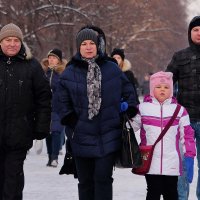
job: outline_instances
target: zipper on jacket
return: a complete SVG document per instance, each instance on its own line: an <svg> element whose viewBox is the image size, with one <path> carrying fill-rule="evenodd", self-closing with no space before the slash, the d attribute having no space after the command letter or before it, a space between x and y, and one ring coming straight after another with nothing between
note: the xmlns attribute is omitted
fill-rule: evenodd
<svg viewBox="0 0 200 200"><path fill-rule="evenodd" d="M72 136L72 140L74 137L74 133L75 131L73 129Z"/></svg>
<svg viewBox="0 0 200 200"><path fill-rule="evenodd" d="M7 61L7 64L10 65L11 63L10 56Z"/></svg>
<svg viewBox="0 0 200 200"><path fill-rule="evenodd" d="M163 137L161 140L161 161L160 159L161 163L160 168L160 172L162 175L162 166L163 152ZM161 104L161 133L163 129L163 104Z"/></svg>
<svg viewBox="0 0 200 200"><path fill-rule="evenodd" d="M52 84L53 72L53 67L51 70L49 84L50 82L50 88ZM51 90L52 92L52 87Z"/></svg>
<svg viewBox="0 0 200 200"><path fill-rule="evenodd" d="M19 80L19 93L20 97L22 93L22 87L23 81L21 80Z"/></svg>
<svg viewBox="0 0 200 200"><path fill-rule="evenodd" d="M10 57L9 57L5 65L5 72L4 76L5 82L5 104L6 106L7 99L8 85L8 79L9 73L9 69L8 65L12 64L11 63Z"/></svg>

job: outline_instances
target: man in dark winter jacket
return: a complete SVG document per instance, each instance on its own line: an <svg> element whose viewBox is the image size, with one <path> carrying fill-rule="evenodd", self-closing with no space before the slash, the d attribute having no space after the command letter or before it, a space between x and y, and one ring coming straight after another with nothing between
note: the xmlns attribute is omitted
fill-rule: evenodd
<svg viewBox="0 0 200 200"><path fill-rule="evenodd" d="M171 71L173 74L174 83L178 82L178 90L177 97L180 104L184 106L187 110L189 114L191 120L191 124L195 132L197 152L198 167L200 167L200 16L195 16L191 21L189 25L188 32L189 47L180 51L175 53L171 61L167 67L167 71ZM185 168L189 168L190 173L185 174L184 171L185 176L180 177L178 185L179 200L184 200L188 199L189 193L189 185L187 179L189 176L193 177L193 169L194 159L186 160L185 158L183 163ZM200 200L200 174L198 174L197 189L196 194L198 200ZM200 168L197 172L199 173Z"/></svg>
<svg viewBox="0 0 200 200"><path fill-rule="evenodd" d="M32 57L29 49L23 42L23 35L21 29L16 25L11 23L4 26L0 32L0 111L1 109L0 116L0 200L22 200L22 193L24 185L24 180L23 165L28 149L32 148L32 143L34 139L42 139L46 137L49 132L51 111L51 93L48 81L45 77L41 65Z"/></svg>

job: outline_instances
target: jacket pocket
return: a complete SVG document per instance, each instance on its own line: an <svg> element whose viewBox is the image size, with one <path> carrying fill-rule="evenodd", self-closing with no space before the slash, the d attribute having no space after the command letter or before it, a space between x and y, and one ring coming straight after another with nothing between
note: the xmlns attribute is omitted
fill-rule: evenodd
<svg viewBox="0 0 200 200"><path fill-rule="evenodd" d="M16 148L24 148L29 149L32 145L32 139L33 139L32 135L32 131L30 125L26 119L24 118L26 117L20 116L22 117L15 118L9 121L8 126L7 124L6 138L7 144L9 147Z"/></svg>

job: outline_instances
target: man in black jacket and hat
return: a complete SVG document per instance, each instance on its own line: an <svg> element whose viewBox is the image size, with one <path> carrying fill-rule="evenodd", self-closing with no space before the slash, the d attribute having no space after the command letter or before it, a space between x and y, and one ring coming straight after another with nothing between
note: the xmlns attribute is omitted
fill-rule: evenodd
<svg viewBox="0 0 200 200"><path fill-rule="evenodd" d="M191 126L192 126L195 132L196 145L197 149L197 154L198 168L200 168L200 16L195 16L191 21L189 25L188 31L188 35L189 47L186 48L175 53L171 61L167 67L167 71L171 71L173 74L174 85L177 81L178 85L178 89L177 96L178 102L186 108L189 114L191 122ZM189 195L189 189L188 176L189 178L193 177L193 171L194 159L185 159L183 156L184 162L183 162L185 170L183 170L184 173L182 177L180 177L178 185L179 200L187 200ZM198 169L198 177L196 194L198 200L200 200L200 169Z"/></svg>
<svg viewBox="0 0 200 200"><path fill-rule="evenodd" d="M3 26L0 32L0 111L1 109L0 116L0 200L22 200L22 193L24 186L24 177L23 166L25 158L26 158L27 150L31 148L34 139L42 139L46 137L49 132L51 112L51 93L49 85L41 66L37 60L33 58L28 47L24 44L22 31L19 27L12 23Z"/></svg>

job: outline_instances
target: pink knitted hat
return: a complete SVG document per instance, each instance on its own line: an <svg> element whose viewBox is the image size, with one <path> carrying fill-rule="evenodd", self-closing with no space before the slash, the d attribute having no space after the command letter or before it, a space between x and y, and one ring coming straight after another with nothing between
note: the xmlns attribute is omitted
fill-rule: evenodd
<svg viewBox="0 0 200 200"><path fill-rule="evenodd" d="M161 84L168 84L170 87L171 92L170 97L174 96L173 95L173 79L172 81L173 74L170 72L165 72L162 71L155 73L151 76L150 77L150 95L154 97L154 89L156 85Z"/></svg>

